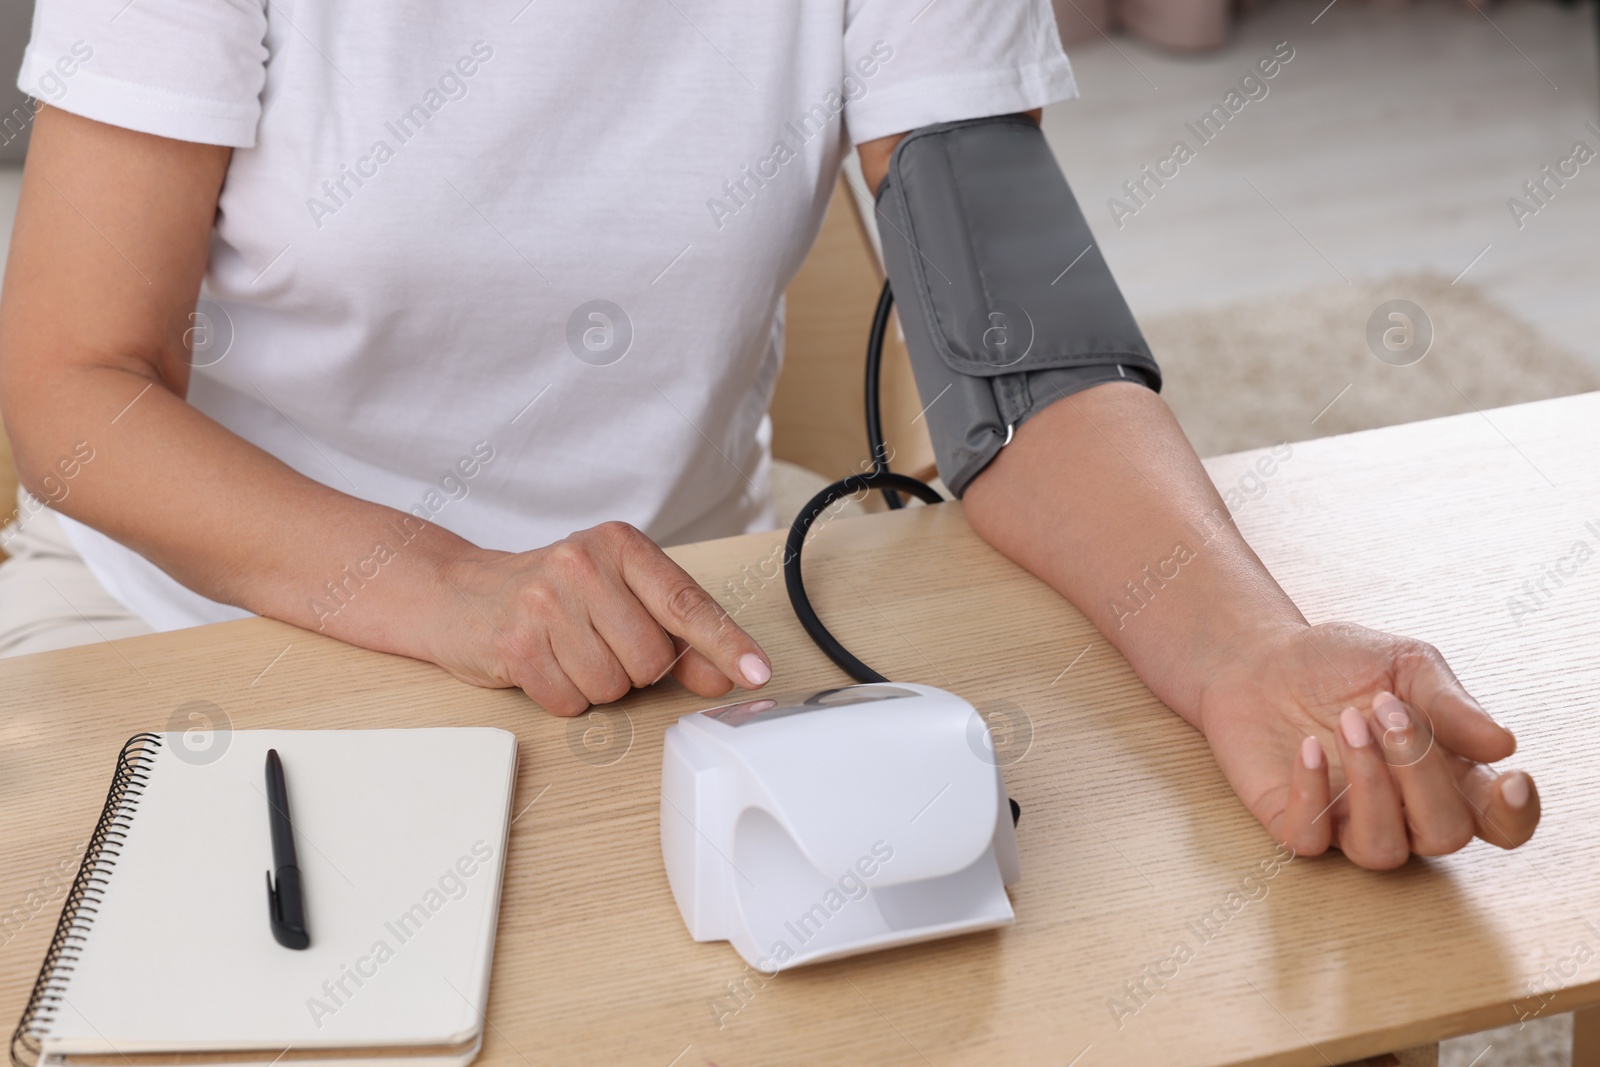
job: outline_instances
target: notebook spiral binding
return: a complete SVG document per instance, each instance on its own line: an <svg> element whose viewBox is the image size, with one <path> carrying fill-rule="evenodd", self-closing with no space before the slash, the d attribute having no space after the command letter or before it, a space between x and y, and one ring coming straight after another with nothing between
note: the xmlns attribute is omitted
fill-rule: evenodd
<svg viewBox="0 0 1600 1067"><path fill-rule="evenodd" d="M87 846L78 872L65 899L61 915L32 992L10 1045L10 1058L15 1067L35 1067L41 1055L41 1036L63 1002L67 981L80 954L131 824L131 818L148 783L148 769L163 741L160 734L142 733L132 736L119 752L116 768L102 812Z"/></svg>

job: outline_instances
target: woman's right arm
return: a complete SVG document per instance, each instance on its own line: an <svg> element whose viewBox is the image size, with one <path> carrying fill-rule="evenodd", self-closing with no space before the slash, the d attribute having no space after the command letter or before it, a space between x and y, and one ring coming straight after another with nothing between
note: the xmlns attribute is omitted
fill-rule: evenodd
<svg viewBox="0 0 1600 1067"><path fill-rule="evenodd" d="M42 106L33 132L0 304L0 403L23 485L40 496L57 466L83 443L93 449L94 462L81 465L57 509L131 547L185 585L206 596L370 648L435 662L475 685L520 687L551 711L570 715L658 679L668 670L705 697L764 683L771 672L763 652L702 589L642 534L621 523L606 523L547 547L517 554L482 550L442 528L309 480L187 404L188 353L171 339L171 323L195 308L230 149L141 134ZM337 613L316 613L312 601L400 524L418 533Z"/></svg>

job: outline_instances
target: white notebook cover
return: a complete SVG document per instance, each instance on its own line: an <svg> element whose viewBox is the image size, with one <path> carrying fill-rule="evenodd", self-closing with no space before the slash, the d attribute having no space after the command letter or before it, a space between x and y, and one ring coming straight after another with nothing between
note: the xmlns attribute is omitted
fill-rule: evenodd
<svg viewBox="0 0 1600 1067"><path fill-rule="evenodd" d="M517 764L515 735L492 728L353 731L235 731L221 759L205 764L190 761L181 734L164 734L86 939L41 1042L45 1059L74 1054L208 1051L450 1046L481 1039ZM284 766L312 945L304 951L285 949L274 941L268 923L266 873L272 866L264 776L265 753L276 747Z"/></svg>

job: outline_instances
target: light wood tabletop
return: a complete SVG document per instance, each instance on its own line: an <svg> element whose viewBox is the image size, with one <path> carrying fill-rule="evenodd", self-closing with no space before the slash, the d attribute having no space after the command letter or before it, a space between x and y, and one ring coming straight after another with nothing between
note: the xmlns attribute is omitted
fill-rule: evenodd
<svg viewBox="0 0 1600 1067"><path fill-rule="evenodd" d="M1337 854L1270 867L1277 848L1229 791L1200 736L1161 705L1075 609L979 541L956 503L826 523L807 553L808 585L820 614L850 648L891 678L947 687L995 718L1009 790L1023 807L1014 927L760 978L725 943L694 944L674 908L659 853L659 789L663 728L707 702L665 685L578 720L552 719L517 692L474 690L428 665L356 649L273 621L253 620L0 662L0 1018L19 1015L61 906L58 871L95 824L118 748L135 731L165 729L186 703L207 700L238 728L493 725L518 733L521 763L482 1063L488 1065L923 1064L1181 1065L1334 1063L1600 1002L1600 607L1600 393L1303 443L1271 465L1252 452L1207 461L1246 536L1312 621L1346 618L1437 644L1469 687L1521 740L1514 762L1540 781L1545 820L1531 843L1509 854L1483 844L1387 873L1360 871ZM782 535L772 532L672 550L771 652L777 690L835 685L844 678L805 638L773 573Z"/></svg>

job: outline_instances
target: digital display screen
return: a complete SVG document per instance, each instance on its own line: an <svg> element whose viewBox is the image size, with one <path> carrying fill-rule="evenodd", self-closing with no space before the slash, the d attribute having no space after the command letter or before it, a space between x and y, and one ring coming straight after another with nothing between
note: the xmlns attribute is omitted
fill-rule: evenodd
<svg viewBox="0 0 1600 1067"><path fill-rule="evenodd" d="M917 696L914 691L891 685L866 684L824 690L810 693L789 693L755 699L703 712L705 716L736 727L824 709Z"/></svg>

